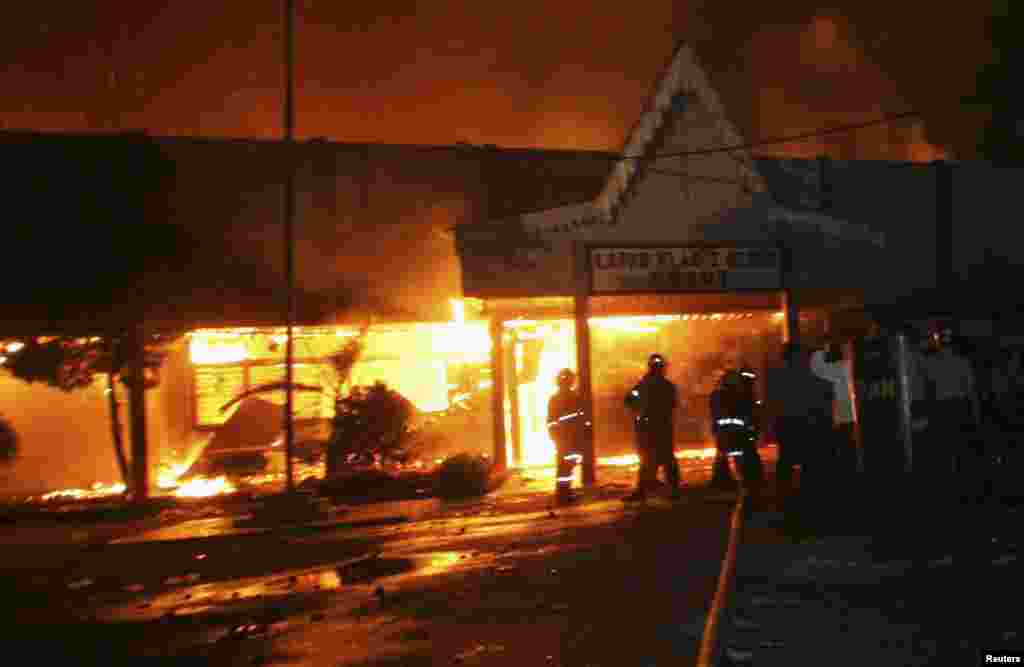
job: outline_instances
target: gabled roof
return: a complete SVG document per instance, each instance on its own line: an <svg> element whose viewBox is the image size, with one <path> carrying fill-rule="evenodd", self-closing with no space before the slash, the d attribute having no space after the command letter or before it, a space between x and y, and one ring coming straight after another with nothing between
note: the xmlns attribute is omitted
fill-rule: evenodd
<svg viewBox="0 0 1024 667"><path fill-rule="evenodd" d="M685 43L679 43L638 120L631 131L622 152L625 158L614 165L603 190L595 201L595 208L613 225L623 199L634 186L642 171L642 160L627 158L650 157L657 154L665 137L661 130L669 124L673 115L682 111L681 102L696 100L715 116L719 146L742 146L745 142L743 136L727 115L719 95L690 47ZM756 192L765 191L765 185L754 162L745 151L730 154L740 164L741 176L749 182L749 189Z"/></svg>

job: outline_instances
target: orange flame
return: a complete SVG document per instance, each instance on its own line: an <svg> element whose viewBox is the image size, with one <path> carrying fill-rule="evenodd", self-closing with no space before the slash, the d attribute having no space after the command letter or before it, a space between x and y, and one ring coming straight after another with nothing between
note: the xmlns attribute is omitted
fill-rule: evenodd
<svg viewBox="0 0 1024 667"><path fill-rule="evenodd" d="M598 464L602 466L635 466L639 465L639 456L634 454L611 457L604 457L598 458ZM702 448L704 449L690 450L681 450L675 452L675 459L707 459L712 458L716 455L717 449L713 447Z"/></svg>
<svg viewBox="0 0 1024 667"><path fill-rule="evenodd" d="M90 489L79 489L75 488L58 490L41 495L39 499L46 501L61 499L72 499L77 500L96 499L123 494L126 490L126 486L122 483L117 483L108 485L100 482L95 482Z"/></svg>
<svg viewBox="0 0 1024 667"><path fill-rule="evenodd" d="M248 354L245 344L239 334L229 333L222 333L216 335L196 334L192 336L189 344L190 358L193 364L216 364L237 363L245 360Z"/></svg>
<svg viewBox="0 0 1024 667"><path fill-rule="evenodd" d="M174 496L182 498L194 498L207 497L224 494L231 493L238 489L224 476L220 476L215 478L195 477L188 480L178 486L174 492Z"/></svg>

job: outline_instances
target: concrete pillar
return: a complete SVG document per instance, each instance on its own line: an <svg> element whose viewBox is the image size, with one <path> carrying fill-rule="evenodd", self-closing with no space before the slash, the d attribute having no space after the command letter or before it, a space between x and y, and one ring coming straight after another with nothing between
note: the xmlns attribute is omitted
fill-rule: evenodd
<svg viewBox="0 0 1024 667"><path fill-rule="evenodd" d="M590 427L584 430L582 473L584 486L591 487L596 484L596 464L594 412L591 360L591 341L589 325L589 289L590 275L589 252L584 243L576 242L575 249L577 290L574 299L576 350L577 355L578 387Z"/></svg>

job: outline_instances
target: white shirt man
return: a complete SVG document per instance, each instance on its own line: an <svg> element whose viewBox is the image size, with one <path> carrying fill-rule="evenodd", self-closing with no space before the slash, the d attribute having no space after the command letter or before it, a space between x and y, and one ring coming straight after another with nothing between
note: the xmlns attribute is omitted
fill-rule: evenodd
<svg viewBox="0 0 1024 667"><path fill-rule="evenodd" d="M818 350L811 355L811 368L815 375L830 382L834 389L833 414L833 422L835 438L832 452L837 471L847 474L851 473L858 467L854 425L855 421L854 392L852 369L849 361L841 359L830 361L824 350Z"/></svg>
<svg viewBox="0 0 1024 667"><path fill-rule="evenodd" d="M812 371L820 377L833 383L835 398L833 409L834 425L839 426L854 423L854 410L852 374L849 362L842 359L831 363L826 360L826 354L824 350L819 350L813 353L811 361Z"/></svg>

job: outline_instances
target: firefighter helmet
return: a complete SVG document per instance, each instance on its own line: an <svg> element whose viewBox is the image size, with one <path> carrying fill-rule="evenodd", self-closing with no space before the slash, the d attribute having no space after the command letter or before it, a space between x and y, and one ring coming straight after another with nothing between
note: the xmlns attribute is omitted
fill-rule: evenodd
<svg viewBox="0 0 1024 667"><path fill-rule="evenodd" d="M743 378L739 371L735 370L728 370L723 374L720 382L723 387L730 387L734 388L739 387L742 383Z"/></svg>
<svg viewBox="0 0 1024 667"><path fill-rule="evenodd" d="M667 362L663 356L657 353L650 355L648 362L648 366L650 370L662 370L667 366Z"/></svg>
<svg viewBox="0 0 1024 667"><path fill-rule="evenodd" d="M566 368L559 372L556 379L557 385L561 388L570 388L575 384L576 376L574 372L570 369Z"/></svg>

